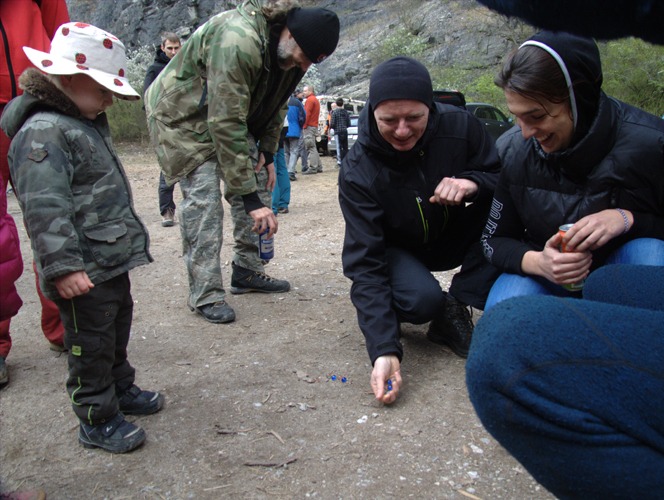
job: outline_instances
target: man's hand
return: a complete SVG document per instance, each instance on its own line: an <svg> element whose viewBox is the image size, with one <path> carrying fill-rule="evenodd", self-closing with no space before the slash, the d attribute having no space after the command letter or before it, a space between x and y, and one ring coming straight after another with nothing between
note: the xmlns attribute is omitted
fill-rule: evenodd
<svg viewBox="0 0 664 500"><path fill-rule="evenodd" d="M65 299L70 299L74 297L82 295L89 292L94 286L89 277L85 271L77 271L72 273L58 277L55 281L55 285L61 297Z"/></svg>
<svg viewBox="0 0 664 500"><path fill-rule="evenodd" d="M255 222L251 230L259 234L260 234L267 228L269 228L269 232L267 236L269 238L277 232L278 228L278 224L277 219L272 210L266 207L263 207L252 211L249 214Z"/></svg>
<svg viewBox="0 0 664 500"><path fill-rule="evenodd" d="M265 165L265 158L262 152L259 155L258 161L255 168L255 172L258 173L264 165L266 167L268 174L268 178L266 188L270 193L273 191L276 184L276 175L274 163L275 162Z"/></svg>
<svg viewBox="0 0 664 500"><path fill-rule="evenodd" d="M276 173L274 163L269 163L266 167L268 174L268 178L266 186L268 192L272 193L276 184Z"/></svg>
<svg viewBox="0 0 664 500"><path fill-rule="evenodd" d="M428 200L433 203L444 205L461 205L468 199L473 197L478 191L478 186L474 181L466 179L458 179L454 177L444 177L436 188L433 196Z"/></svg>
<svg viewBox="0 0 664 500"><path fill-rule="evenodd" d="M400 373L400 363L398 357L394 355L387 355L376 358L371 376L371 386L376 399L386 404L390 404L395 401L402 385L402 379ZM391 380L391 389L388 391L388 380Z"/></svg>

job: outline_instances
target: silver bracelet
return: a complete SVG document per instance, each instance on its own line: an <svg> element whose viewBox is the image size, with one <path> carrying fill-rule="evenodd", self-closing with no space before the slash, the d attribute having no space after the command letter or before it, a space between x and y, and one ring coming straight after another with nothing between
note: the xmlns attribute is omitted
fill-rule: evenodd
<svg viewBox="0 0 664 500"><path fill-rule="evenodd" d="M615 208L622 217L624 222L624 227L623 234L627 233L629 231L630 227L629 220L625 213L622 209L618 208Z"/></svg>

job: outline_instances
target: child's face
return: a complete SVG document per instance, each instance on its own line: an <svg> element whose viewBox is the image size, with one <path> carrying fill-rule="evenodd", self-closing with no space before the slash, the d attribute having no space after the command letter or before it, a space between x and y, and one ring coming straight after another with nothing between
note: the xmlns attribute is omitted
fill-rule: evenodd
<svg viewBox="0 0 664 500"><path fill-rule="evenodd" d="M100 114L113 104L113 92L103 86L87 75L81 74L73 74L75 75L63 76L62 81L65 93L77 105L83 117L93 120Z"/></svg>

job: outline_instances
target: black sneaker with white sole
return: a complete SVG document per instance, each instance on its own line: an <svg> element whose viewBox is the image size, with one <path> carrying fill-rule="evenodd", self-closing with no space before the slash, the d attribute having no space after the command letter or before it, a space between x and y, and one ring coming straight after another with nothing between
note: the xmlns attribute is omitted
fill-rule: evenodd
<svg viewBox="0 0 664 500"><path fill-rule="evenodd" d="M164 396L157 392L147 391L142 390L134 384L129 389L117 395L120 411L128 415L147 415L155 413L161 410L164 404Z"/></svg>
<svg viewBox="0 0 664 500"><path fill-rule="evenodd" d="M142 445L146 439L146 435L143 429L125 420L123 413L119 412L111 419L107 422L97 425L89 425L81 422L79 428L79 442L86 448L101 448L112 453L125 453L133 450Z"/></svg>

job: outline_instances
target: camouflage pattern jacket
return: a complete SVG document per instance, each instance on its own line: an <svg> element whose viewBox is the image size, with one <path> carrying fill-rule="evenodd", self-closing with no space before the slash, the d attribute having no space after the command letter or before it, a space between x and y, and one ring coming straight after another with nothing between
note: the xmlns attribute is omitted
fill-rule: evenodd
<svg viewBox="0 0 664 500"><path fill-rule="evenodd" d="M60 298L54 283L55 278L83 269L96 285L139 266L152 261L149 251L149 239L147 231L133 208L130 186L122 165L112 146L106 115L102 113L93 121L83 118L75 104L59 90L40 72L33 68L25 71L19 81L25 93L9 102L3 114L0 125L12 141L8 157L12 176L37 265L42 292L51 299Z"/></svg>
<svg viewBox="0 0 664 500"><path fill-rule="evenodd" d="M222 169L227 189L234 194L245 195L256 191L256 179L247 144L248 132L260 143L260 150L274 153L277 149L279 136L287 109L286 102L303 75L299 67L284 72L273 65L269 45L272 28L279 29L279 25L270 24L261 9L261 0L247 0L234 10L223 12L211 18L189 38L178 53L148 88L145 98L148 126L166 182L172 184L215 156ZM274 3L293 4L285 0L280 0Z"/></svg>

